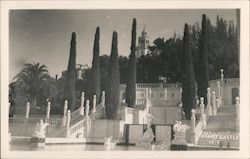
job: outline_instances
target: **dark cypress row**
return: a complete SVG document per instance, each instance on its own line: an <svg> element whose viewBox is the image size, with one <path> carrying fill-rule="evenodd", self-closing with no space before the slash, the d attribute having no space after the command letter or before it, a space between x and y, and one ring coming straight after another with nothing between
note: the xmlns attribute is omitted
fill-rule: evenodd
<svg viewBox="0 0 250 159"><path fill-rule="evenodd" d="M131 53L129 57L129 61L128 76L126 86L126 102L130 108L135 106L136 94L136 57L135 53L136 49L136 20L134 17L132 27L132 31L131 48Z"/></svg>
<svg viewBox="0 0 250 159"><path fill-rule="evenodd" d="M106 92L106 114L108 119L113 119L116 117L116 113L119 103L119 86L120 82L119 77L120 76L119 72L118 53L117 44L118 46L118 36L116 31L113 32L112 43L111 52L109 64L109 68L108 75L109 79L108 80L108 84Z"/></svg>
<svg viewBox="0 0 250 159"><path fill-rule="evenodd" d="M98 26L96 29L95 38L94 43L93 52L92 69L91 67L92 73L92 82L91 93L91 97L93 97L93 95L96 95L97 103L99 103L101 89L100 91L100 71L99 56L100 52L99 54L99 49L100 33L100 29Z"/></svg>
<svg viewBox="0 0 250 159"><path fill-rule="evenodd" d="M183 42L183 70L182 89L182 100L184 112L187 119L190 119L191 115L191 109L195 108L196 102L196 97L195 99L196 93L196 88L194 72L192 55L190 41L190 35L189 28L188 24L185 24Z"/></svg>
<svg viewBox="0 0 250 159"><path fill-rule="evenodd" d="M207 52L208 48L207 27L207 19L205 13L202 18L202 29L200 42L199 55L199 66L197 71L198 78L197 82L198 88L197 93L199 98L202 97L204 97L205 101L205 106L206 104L207 98L206 100L207 92L207 88L209 85L209 80L208 63L208 54Z"/></svg>
<svg viewBox="0 0 250 159"><path fill-rule="evenodd" d="M71 40L70 53L69 57L68 68L66 73L66 77L64 89L64 100L68 100L69 109L74 112L76 100L75 88L76 72L76 34L74 31L72 34Z"/></svg>

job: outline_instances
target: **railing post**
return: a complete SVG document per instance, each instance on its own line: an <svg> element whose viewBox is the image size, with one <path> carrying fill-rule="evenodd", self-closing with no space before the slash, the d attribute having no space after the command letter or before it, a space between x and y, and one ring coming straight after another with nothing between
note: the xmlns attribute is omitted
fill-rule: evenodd
<svg viewBox="0 0 250 159"><path fill-rule="evenodd" d="M210 87L208 87L207 90L207 112L209 116L212 116L212 111L211 98L211 94Z"/></svg>
<svg viewBox="0 0 250 159"><path fill-rule="evenodd" d="M62 120L62 126L66 126L66 119L67 121L66 115L68 107L68 102L69 101L65 100L64 105L64 110Z"/></svg>
<svg viewBox="0 0 250 159"><path fill-rule="evenodd" d="M195 115L195 111L193 108L191 111L192 116L191 114L191 137L192 135L191 139L195 146L196 144L195 133L196 119Z"/></svg>
<svg viewBox="0 0 250 159"><path fill-rule="evenodd" d="M102 91L102 98L101 103L102 101L102 106L105 107L105 91Z"/></svg>
<svg viewBox="0 0 250 159"><path fill-rule="evenodd" d="M90 108L89 104L89 100L87 100L86 103L86 110L85 114L87 119L89 118L89 108Z"/></svg>
<svg viewBox="0 0 250 159"><path fill-rule="evenodd" d="M205 108L204 102L204 98L202 97L201 96L200 101L201 115L201 120L203 127L203 129L206 128L206 118L205 110L204 106Z"/></svg>
<svg viewBox="0 0 250 159"><path fill-rule="evenodd" d="M223 74L224 70L223 69L219 70L221 71L221 75L220 73L221 79L224 79L224 72Z"/></svg>
<svg viewBox="0 0 250 159"><path fill-rule="evenodd" d="M219 105L222 105L221 98L221 86L220 81L217 81L217 87L218 91Z"/></svg>
<svg viewBox="0 0 250 159"><path fill-rule="evenodd" d="M217 115L217 110L216 106L217 108L216 103L216 98L215 91L213 91L212 94L212 109L213 107L212 115L215 116Z"/></svg>
<svg viewBox="0 0 250 159"><path fill-rule="evenodd" d="M240 102L240 98L238 97L235 98L236 102L235 106L236 108L236 120L235 118L236 122L236 130L239 131L239 110Z"/></svg>
<svg viewBox="0 0 250 159"><path fill-rule="evenodd" d="M46 118L49 119L50 117L51 103L52 102L48 101L47 105Z"/></svg>
<svg viewBox="0 0 250 159"><path fill-rule="evenodd" d="M96 111L96 95L94 95L93 98L93 104L92 113L95 113Z"/></svg>
<svg viewBox="0 0 250 159"><path fill-rule="evenodd" d="M26 109L26 114L25 118L29 118L30 105L30 102L27 102Z"/></svg>
<svg viewBox="0 0 250 159"><path fill-rule="evenodd" d="M149 99L153 98L152 97L152 91L150 87L149 92Z"/></svg>
<svg viewBox="0 0 250 159"><path fill-rule="evenodd" d="M219 70L221 71L221 77L220 81L222 81L220 83L222 87L221 92L221 96L220 94L221 100L221 105L223 105L224 101L223 103L224 93L223 95L224 87L224 76L223 69Z"/></svg>
<svg viewBox="0 0 250 159"><path fill-rule="evenodd" d="M71 112L69 109L67 112L67 122L66 126L67 132L67 137L70 137L70 124L71 116Z"/></svg>
<svg viewBox="0 0 250 159"><path fill-rule="evenodd" d="M85 96L84 92L82 92L81 99L80 111L80 115L84 115L84 103L85 97L83 96Z"/></svg>

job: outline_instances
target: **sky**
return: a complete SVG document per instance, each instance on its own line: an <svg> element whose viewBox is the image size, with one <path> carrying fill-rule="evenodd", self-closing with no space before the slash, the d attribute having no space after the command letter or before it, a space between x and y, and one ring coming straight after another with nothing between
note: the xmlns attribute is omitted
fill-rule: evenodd
<svg viewBox="0 0 250 159"><path fill-rule="evenodd" d="M94 36L96 27L100 26L100 55L106 54L109 55L111 49L112 31L118 31L118 51L119 55L128 56L130 53L131 34L132 24L132 19L136 17L137 23L137 37L141 35L142 30L145 26L152 45L153 40L159 37L170 38L176 31L176 34L182 36L185 22L191 25L197 23L201 23L202 14L206 14L210 19L213 25L215 25L217 15L218 15L228 21L232 20L236 25L236 10L230 9L208 9L210 10L187 9L179 10L175 9L155 10L151 9L145 10L127 10L123 9L117 10L100 10L11 10L9 16L9 64L9 80L11 81L16 74L22 69L25 63L40 63L46 65L51 76L55 76L57 73L60 78L62 71L67 69L70 45L70 40L72 32L76 32L77 48L77 55L76 60L77 64L89 64L91 67L92 60Z"/></svg>

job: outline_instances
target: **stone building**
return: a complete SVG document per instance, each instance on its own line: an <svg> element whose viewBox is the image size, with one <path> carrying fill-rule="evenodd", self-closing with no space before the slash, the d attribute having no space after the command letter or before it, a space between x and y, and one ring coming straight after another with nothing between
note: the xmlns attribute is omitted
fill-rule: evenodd
<svg viewBox="0 0 250 159"><path fill-rule="evenodd" d="M88 64L82 65L84 64L76 64L76 79L78 80L79 79L83 79L84 75L84 74L89 67ZM64 77L66 75L66 71L63 71L62 73L62 77Z"/></svg>
<svg viewBox="0 0 250 159"><path fill-rule="evenodd" d="M138 45L136 49L136 58L138 58L142 56L143 55L144 55L148 54L149 50L148 51L149 42L150 44L149 38L146 31L145 27L145 25L141 35L138 39Z"/></svg>

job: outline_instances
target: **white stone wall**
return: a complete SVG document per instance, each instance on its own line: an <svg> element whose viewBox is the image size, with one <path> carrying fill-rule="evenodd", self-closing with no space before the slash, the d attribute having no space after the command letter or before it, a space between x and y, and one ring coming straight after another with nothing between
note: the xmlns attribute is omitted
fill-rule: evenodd
<svg viewBox="0 0 250 159"><path fill-rule="evenodd" d="M231 78L233 79L228 79L216 80L210 81L209 84L211 91L211 92L214 91L216 92L216 97L218 93L217 81L220 81L220 83L223 95L223 104L226 105L233 105L232 100L233 102L232 89L234 88L238 88L238 90L240 86L239 85L239 78Z"/></svg>
<svg viewBox="0 0 250 159"><path fill-rule="evenodd" d="M181 109L180 107L150 107L150 112L154 117L152 121L152 124L167 124L171 125L175 124L177 120L182 120Z"/></svg>
<svg viewBox="0 0 250 159"><path fill-rule="evenodd" d="M124 138L124 122L119 120L113 120L103 119L99 119L97 120L93 120L91 124L91 128L90 130L87 138L90 139L94 142L94 140L97 142L104 142L104 138L107 137L113 136L114 140L115 139L123 140Z"/></svg>
<svg viewBox="0 0 250 159"><path fill-rule="evenodd" d="M167 84L162 86L161 84L153 84L147 83L149 84L137 84L136 93L136 98L137 100L146 99L146 88L151 89L151 96L149 100L149 104L153 106L176 106L181 100L181 88L177 86L174 84ZM120 86L120 103L122 103L125 99L125 91L126 85L122 84Z"/></svg>

